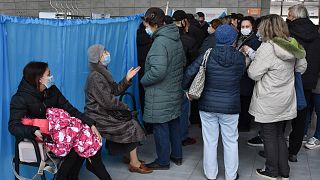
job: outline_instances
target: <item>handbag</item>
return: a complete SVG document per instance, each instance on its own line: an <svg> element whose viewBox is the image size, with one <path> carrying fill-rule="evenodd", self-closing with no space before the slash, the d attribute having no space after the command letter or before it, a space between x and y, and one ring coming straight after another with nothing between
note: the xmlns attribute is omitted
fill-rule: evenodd
<svg viewBox="0 0 320 180"><path fill-rule="evenodd" d="M307 107L307 105L304 93L302 79L301 74L300 72L296 72L294 73L295 77L295 87L297 103L297 110L301 110Z"/></svg>
<svg viewBox="0 0 320 180"><path fill-rule="evenodd" d="M189 96L193 99L198 99L200 98L203 91L205 82L205 78L206 66L208 58L212 49L213 48L209 48L205 53L203 57L202 63L199 68L199 70L194 79L190 87L188 92Z"/></svg>

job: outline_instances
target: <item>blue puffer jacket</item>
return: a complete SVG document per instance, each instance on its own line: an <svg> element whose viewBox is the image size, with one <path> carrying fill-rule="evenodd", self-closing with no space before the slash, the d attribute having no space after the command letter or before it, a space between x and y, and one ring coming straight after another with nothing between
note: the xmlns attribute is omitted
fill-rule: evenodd
<svg viewBox="0 0 320 180"><path fill-rule="evenodd" d="M227 46L217 45L211 52L207 62L205 85L201 98L199 100L199 110L207 112L221 113L226 114L238 114L240 111L240 81L245 69L245 56L232 46ZM197 73L202 62L203 56L199 56L187 69L184 76L183 83L183 89L189 89L193 79Z"/></svg>

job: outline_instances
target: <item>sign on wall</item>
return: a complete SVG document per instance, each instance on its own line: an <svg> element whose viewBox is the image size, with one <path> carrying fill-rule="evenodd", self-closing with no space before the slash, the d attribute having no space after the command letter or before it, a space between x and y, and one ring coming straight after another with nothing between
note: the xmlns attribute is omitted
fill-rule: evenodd
<svg viewBox="0 0 320 180"><path fill-rule="evenodd" d="M203 12L205 16L206 21L209 22L214 19L218 18L225 14L226 16L227 12L227 8L196 8L196 12Z"/></svg>

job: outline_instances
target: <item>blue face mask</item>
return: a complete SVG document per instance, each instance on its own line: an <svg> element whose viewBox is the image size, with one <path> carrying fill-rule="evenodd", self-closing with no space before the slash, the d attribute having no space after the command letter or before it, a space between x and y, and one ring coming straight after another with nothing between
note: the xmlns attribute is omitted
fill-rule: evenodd
<svg viewBox="0 0 320 180"><path fill-rule="evenodd" d="M153 33L150 27L145 29L146 33L150 36L152 36Z"/></svg>
<svg viewBox="0 0 320 180"><path fill-rule="evenodd" d="M111 61L111 57L109 53L101 63L103 63L101 64L107 67L108 65L108 63L109 65Z"/></svg>
<svg viewBox="0 0 320 180"><path fill-rule="evenodd" d="M54 80L53 75L49 76L48 75L47 81L48 82L44 83L44 85L48 90L53 84L54 86Z"/></svg>

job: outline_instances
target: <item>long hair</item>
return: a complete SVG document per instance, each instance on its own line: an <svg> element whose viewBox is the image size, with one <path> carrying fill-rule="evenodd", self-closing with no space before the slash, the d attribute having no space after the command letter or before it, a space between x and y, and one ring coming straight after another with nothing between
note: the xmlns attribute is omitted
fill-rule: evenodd
<svg viewBox="0 0 320 180"><path fill-rule="evenodd" d="M25 66L23 70L23 76L26 81L34 87L40 90L40 83L39 81L40 79L43 75L48 67L48 64L44 62L38 62L32 61Z"/></svg>
<svg viewBox="0 0 320 180"><path fill-rule="evenodd" d="M286 23L282 18L281 16L275 14L271 14L271 15L266 16L261 22L258 28L258 32L260 33L262 37L262 41L265 42L269 40L271 40L275 37L283 38L284 39L288 40L289 36L289 32L288 27Z"/></svg>

